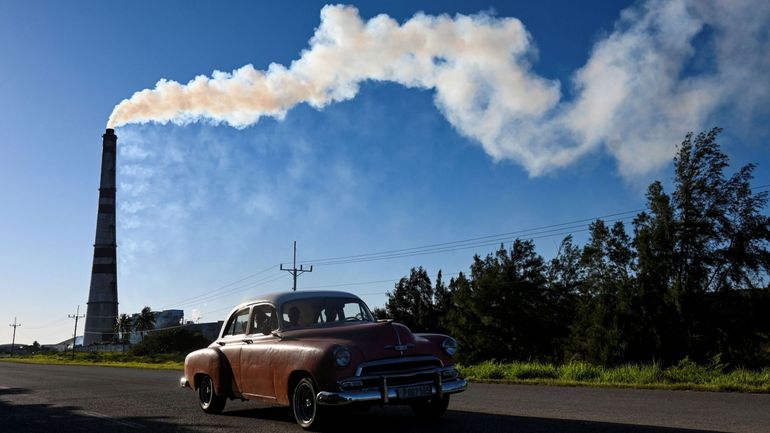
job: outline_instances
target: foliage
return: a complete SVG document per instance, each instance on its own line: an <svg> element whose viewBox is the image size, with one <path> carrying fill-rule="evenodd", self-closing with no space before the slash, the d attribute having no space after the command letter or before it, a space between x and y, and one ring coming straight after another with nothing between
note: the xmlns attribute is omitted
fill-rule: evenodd
<svg viewBox="0 0 770 433"><path fill-rule="evenodd" d="M139 368L178 370L183 369L184 354L160 354L137 356L126 353L104 352L75 352L75 359L72 359L71 352L55 352L57 353L39 354L3 359L7 361L42 364L92 365Z"/></svg>
<svg viewBox="0 0 770 433"><path fill-rule="evenodd" d="M185 354L208 346L209 340L199 333L194 333L181 328L174 328L172 329L149 333L141 342L130 349L130 353L137 356L163 354Z"/></svg>
<svg viewBox="0 0 770 433"><path fill-rule="evenodd" d="M463 376L472 380L483 381L495 381L519 383L576 384L673 389L690 389L770 392L770 367L763 370L752 370L741 368L725 371L722 365L716 364L700 365L686 358L675 365L665 368L658 363L646 364L625 364L614 367L605 367L584 362L571 362L557 366L547 363L522 362L502 363L487 361L474 365L460 367L460 371Z"/></svg>
<svg viewBox="0 0 770 433"><path fill-rule="evenodd" d="M458 359L463 363L476 363L490 375L507 376L492 361L540 361L563 364L558 373L568 380L594 380L605 374L592 366L623 366L629 372L638 365L653 365L634 372L648 382L660 380L659 373L668 365L667 375L700 374L694 365L712 365L715 358L727 366L757 367L770 364L770 289L767 282L770 271L770 217L763 214L768 205L768 193L751 190L754 166L750 163L728 176L729 161L716 141L721 129L715 128L697 135L687 134L674 157L673 193L667 194L661 182L653 182L646 191L647 209L634 217L630 235L624 222L595 221L590 225L588 241L581 248L567 235L554 258L548 262L536 253L532 240L517 240L484 257L474 256L468 275L462 273L444 285L440 273L434 286L423 267L412 269L388 295L385 314L419 332L448 332L459 341Z"/></svg>
<svg viewBox="0 0 770 433"><path fill-rule="evenodd" d="M153 330L155 327L155 317L150 307L145 305L137 317L133 325L133 329L137 331L142 332Z"/></svg>
<svg viewBox="0 0 770 433"><path fill-rule="evenodd" d="M133 325L131 317L124 313L119 315L116 322L115 331L118 337L119 341L125 342L128 341Z"/></svg>
<svg viewBox="0 0 770 433"><path fill-rule="evenodd" d="M405 325L417 332L442 332L443 330L439 322L439 318L444 316L448 307L448 298L439 272L434 288L426 271L421 267L412 269L409 276L402 278L396 285L393 292L388 294L389 301L386 305L385 313L387 317Z"/></svg>

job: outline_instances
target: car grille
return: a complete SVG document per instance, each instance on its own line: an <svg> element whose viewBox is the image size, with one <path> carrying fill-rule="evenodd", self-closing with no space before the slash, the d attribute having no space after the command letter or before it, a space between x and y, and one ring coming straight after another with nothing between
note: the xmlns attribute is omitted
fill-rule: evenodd
<svg viewBox="0 0 770 433"><path fill-rule="evenodd" d="M383 376L409 374L419 374L421 370L439 368L443 366L441 360L435 357L402 357L362 363L358 368L356 375L365 377L370 376Z"/></svg>

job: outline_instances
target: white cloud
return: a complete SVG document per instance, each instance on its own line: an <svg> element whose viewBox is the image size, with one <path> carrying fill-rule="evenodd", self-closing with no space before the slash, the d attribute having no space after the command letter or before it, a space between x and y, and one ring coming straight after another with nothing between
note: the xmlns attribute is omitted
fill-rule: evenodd
<svg viewBox="0 0 770 433"><path fill-rule="evenodd" d="M353 6L325 6L321 12L321 22L305 51L287 67L272 63L265 72L248 65L229 73L216 71L209 77L200 75L186 84L161 79L154 89L144 89L117 105L110 118L109 125L151 122L183 124L203 120L244 128L266 115L281 119L295 104L306 103L317 108L355 97L363 80L391 81L410 87L435 90L435 104L460 133L478 142L492 158L520 163L532 176L570 165L588 153L603 149L616 158L621 175L631 178L649 173L669 161L675 146L687 131L703 129L708 118L724 105L734 105L747 114L764 105L770 95L768 26L770 22L770 4L762 0L717 1L651 0L623 11L613 31L596 43L586 64L573 74L574 99L562 99L561 83L538 76L530 64L535 52L531 37L520 20L486 15L428 16L420 13L402 24L383 14L364 22ZM698 59L713 61L713 67L689 69L692 62ZM175 162L183 161L183 153L166 155ZM707 39L696 44L696 37L708 33Z"/></svg>

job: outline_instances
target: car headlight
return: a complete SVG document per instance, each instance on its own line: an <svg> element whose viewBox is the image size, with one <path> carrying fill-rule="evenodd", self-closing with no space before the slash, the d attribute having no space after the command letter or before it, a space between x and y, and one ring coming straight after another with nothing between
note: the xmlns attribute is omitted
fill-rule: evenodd
<svg viewBox="0 0 770 433"><path fill-rule="evenodd" d="M447 355L452 356L456 353L457 349L457 343L453 338L449 337L443 341L442 346L444 351Z"/></svg>
<svg viewBox="0 0 770 433"><path fill-rule="evenodd" d="M334 360L336 365L343 367L349 365L351 360L351 354L349 350L345 347L340 346L335 349L333 353Z"/></svg>

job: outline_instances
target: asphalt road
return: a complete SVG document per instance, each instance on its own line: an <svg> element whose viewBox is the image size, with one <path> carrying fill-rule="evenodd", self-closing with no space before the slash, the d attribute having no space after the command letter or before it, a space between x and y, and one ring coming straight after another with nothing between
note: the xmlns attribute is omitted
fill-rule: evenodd
<svg viewBox="0 0 770 433"><path fill-rule="evenodd" d="M472 384L467 392L453 396L449 410L441 419L432 422L415 418L407 407L378 407L365 412L340 412L334 414L334 423L326 430L349 432L447 432L596 433L619 432L646 433L691 433L708 431L770 433L770 395L725 393L579 388ZM252 402L229 401L223 415L207 415L198 409L194 392L178 387L179 372L97 367L29 365L0 362L0 432L57 433L86 432L300 432L288 409L271 407Z"/></svg>

